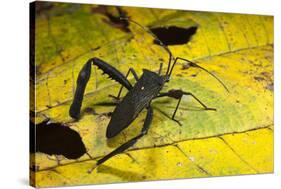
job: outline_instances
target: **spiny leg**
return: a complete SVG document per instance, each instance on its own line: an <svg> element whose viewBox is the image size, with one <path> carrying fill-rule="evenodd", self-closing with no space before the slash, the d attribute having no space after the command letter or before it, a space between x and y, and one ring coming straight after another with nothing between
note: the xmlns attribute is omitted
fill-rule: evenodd
<svg viewBox="0 0 281 189"><path fill-rule="evenodd" d="M115 68L109 64L100 59L96 58L92 58L88 60L79 73L77 80L77 85L73 101L70 107L69 114L72 118L78 119L80 115L80 112L84 94L86 86L90 78L91 72L91 64L95 65L96 66L100 69L112 79L116 81L127 88L129 91L132 87L132 86L125 76L119 71Z"/></svg>
<svg viewBox="0 0 281 189"><path fill-rule="evenodd" d="M147 134L148 130L152 120L153 113L153 109L149 106L147 109L147 114L144 123L143 127L140 134L137 136L133 138L127 142L120 146L116 149L102 158L103 159L98 160L96 164L93 168L88 171L88 173L91 173L95 168L109 159L114 156L123 152L134 145L140 138Z"/></svg>
<svg viewBox="0 0 281 189"><path fill-rule="evenodd" d="M172 120L176 121L180 126L182 124L177 120L175 119L176 113L179 107L181 100L184 95L189 95L193 97L194 99L204 107L204 110L211 110L216 111L216 109L214 108L210 108L208 107L194 95L192 93L183 91L179 89L180 90L176 90L172 89L165 93L161 93L155 98L163 97L168 96L166 97L171 97L179 100L178 101L178 102L174 112L172 116Z"/></svg>
<svg viewBox="0 0 281 189"><path fill-rule="evenodd" d="M131 72L132 73L136 81L138 81L139 77L138 79L138 76L133 68L129 68L129 69L125 77L128 78L128 76ZM109 95L111 97L118 101L119 99L120 101L120 97L124 86L122 85L120 88L120 89L117 96Z"/></svg>

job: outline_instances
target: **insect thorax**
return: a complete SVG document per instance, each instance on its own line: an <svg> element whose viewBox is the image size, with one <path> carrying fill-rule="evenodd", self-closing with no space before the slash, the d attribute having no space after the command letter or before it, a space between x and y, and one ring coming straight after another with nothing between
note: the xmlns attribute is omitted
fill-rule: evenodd
<svg viewBox="0 0 281 189"><path fill-rule="evenodd" d="M157 73L144 69L143 68L143 73L142 75L135 85L133 90L132 93L135 94L140 101L145 101L150 100L156 96L162 88L165 82L162 76L158 75Z"/></svg>

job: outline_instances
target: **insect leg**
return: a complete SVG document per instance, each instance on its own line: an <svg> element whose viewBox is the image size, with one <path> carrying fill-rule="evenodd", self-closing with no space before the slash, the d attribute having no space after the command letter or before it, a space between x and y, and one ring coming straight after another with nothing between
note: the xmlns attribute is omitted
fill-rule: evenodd
<svg viewBox="0 0 281 189"><path fill-rule="evenodd" d="M192 93L183 91L179 89L177 90L172 89L165 93L161 93L155 98L167 96L170 97L177 99L178 99L178 102L175 110L172 116L172 120L176 121L180 126L182 124L177 120L175 118L176 113L180 104L181 100L184 95L188 95L191 96L199 103L204 107L204 110L211 110L216 111L216 109L214 108L210 108L208 107L194 95Z"/></svg>
<svg viewBox="0 0 281 189"><path fill-rule="evenodd" d="M103 159L98 160L96 164L93 168L88 171L90 173L98 166L106 161L112 157L123 152L127 149L131 147L142 137L147 134L148 130L152 120L153 113L153 109L149 106L147 109L147 114L144 123L143 127L140 134L137 136L133 138L127 142L120 146L116 149L102 158Z"/></svg>
<svg viewBox="0 0 281 189"><path fill-rule="evenodd" d="M123 86L124 86L129 90L133 87L130 83L122 73L115 68L109 64L100 59L96 58L92 58L87 61L87 62L83 67L79 73L77 80L77 85L73 101L70 107L69 114L72 118L77 119L79 118L80 114L81 107L85 90L87 84L89 80L91 73L91 64L95 65L96 66L100 69L112 79L118 82Z"/></svg>
<svg viewBox="0 0 281 189"><path fill-rule="evenodd" d="M98 58L93 58L89 60L91 62L100 69L112 79L116 81L129 90L133 87L132 86L125 76L119 71L114 67L102 60Z"/></svg>
<svg viewBox="0 0 281 189"><path fill-rule="evenodd" d="M80 72L77 79L76 85L77 85L73 101L70 107L69 114L72 118L78 119L80 114L80 111L82 103L85 90L87 84L89 80L91 73L91 63L89 60L83 67Z"/></svg>
<svg viewBox="0 0 281 189"><path fill-rule="evenodd" d="M136 81L138 81L139 77L138 79L138 76L133 68L129 68L129 69L126 75L126 78L128 78L128 76L131 72L132 73ZM122 85L120 88L119 92L118 93L117 97L112 95L109 96L112 97L117 100L120 100L121 93L124 86Z"/></svg>
<svg viewBox="0 0 281 189"><path fill-rule="evenodd" d="M161 75L163 64L164 63L160 63L159 72L158 70L158 75Z"/></svg>

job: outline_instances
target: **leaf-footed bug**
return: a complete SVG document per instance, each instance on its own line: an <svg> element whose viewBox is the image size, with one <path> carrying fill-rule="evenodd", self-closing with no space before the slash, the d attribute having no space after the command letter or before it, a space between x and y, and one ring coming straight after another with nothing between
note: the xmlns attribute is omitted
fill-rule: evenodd
<svg viewBox="0 0 281 189"><path fill-rule="evenodd" d="M77 81L77 85L74 98L69 111L70 116L75 119L79 119L81 107L85 89L90 77L92 64L96 66L100 69L112 79L118 82L122 85L116 98L119 99L123 87L127 88L128 92L116 107L111 116L111 119L107 127L106 134L106 138L111 138L117 135L132 123L143 109L147 108L147 113L141 133L102 158L98 160L96 164L89 172L90 173L99 165L103 163L110 158L124 151L135 144L140 138L147 134L149 128L152 121L153 114L153 110L151 106L151 101L157 98L165 97L169 97L179 100L171 119L180 124L175 118L176 113L180 104L181 100L184 95L188 95L194 98L197 102L201 104L204 110L216 110L216 109L207 107L204 103L199 100L196 96L189 92L182 91L181 89L173 89L163 93L161 91L165 83L169 82L174 67L179 60L186 62L191 67L200 68L218 80L227 91L229 91L222 81L213 74L204 68L186 59L179 57L174 58L174 57L168 47L154 34L147 28L134 21L127 18L120 18L121 20L125 20L135 24L147 32L157 41L160 46L162 46L169 55L169 60L166 72L165 74L161 75L162 69L162 63L160 66L158 73L153 72L144 68L140 79L132 67L130 68L125 76L119 71L111 65L96 57L89 59L83 67L79 74ZM132 73L136 81L134 86L129 82L127 78L130 73Z"/></svg>

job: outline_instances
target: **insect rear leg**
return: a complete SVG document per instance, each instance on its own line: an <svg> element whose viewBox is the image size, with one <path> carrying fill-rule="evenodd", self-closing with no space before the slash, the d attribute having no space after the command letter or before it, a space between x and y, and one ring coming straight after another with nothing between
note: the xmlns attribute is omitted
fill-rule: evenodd
<svg viewBox="0 0 281 189"><path fill-rule="evenodd" d="M161 97L168 96L166 97L171 97L179 100L178 101L178 102L174 112L172 116L172 120L176 121L180 126L182 124L177 120L175 119L176 113L179 107L181 100L184 95L188 95L193 97L197 102L201 104L201 105L204 109L205 110L211 110L216 111L216 109L214 108L210 108L208 107L194 95L192 93L183 91L179 89L180 90L176 90L172 89L174 90L169 90L168 92L159 94L156 98Z"/></svg>
<svg viewBox="0 0 281 189"><path fill-rule="evenodd" d="M109 77L110 78L116 81L129 90L133 87L132 86L125 76L119 71L114 67L102 60L98 58L93 58L88 61L90 61L96 66L103 71L103 73L108 75Z"/></svg>
<svg viewBox="0 0 281 189"><path fill-rule="evenodd" d="M116 149L102 158L103 159L98 160L96 164L93 168L88 171L88 173L91 173L95 168L109 159L114 156L123 152L134 145L140 138L147 134L149 128L152 120L153 113L153 109L149 106L147 109L147 113L141 133L127 142L120 146Z"/></svg>
<svg viewBox="0 0 281 189"><path fill-rule="evenodd" d="M80 111L84 95L85 89L90 77L91 73L91 63L89 60L83 67L80 72L77 79L76 85L77 85L73 101L70 107L69 114L72 118L78 119L80 114Z"/></svg>
<svg viewBox="0 0 281 189"><path fill-rule="evenodd" d="M79 118L84 94L86 86L89 80L91 73L91 64L95 65L96 66L100 69L112 79L116 81L129 90L133 87L132 86L125 76L119 71L115 68L109 64L100 59L96 58L92 58L88 60L79 73L77 80L77 85L73 101L70 107L69 114L72 118L78 119Z"/></svg>
<svg viewBox="0 0 281 189"><path fill-rule="evenodd" d="M133 68L129 68L129 69L126 75L126 78L128 78L128 76L131 72L132 73L136 81L138 81L139 77L138 79L138 76ZM122 90L124 86L122 85L120 88L117 96L109 95L111 97L118 101L120 100L120 95L121 97Z"/></svg>

